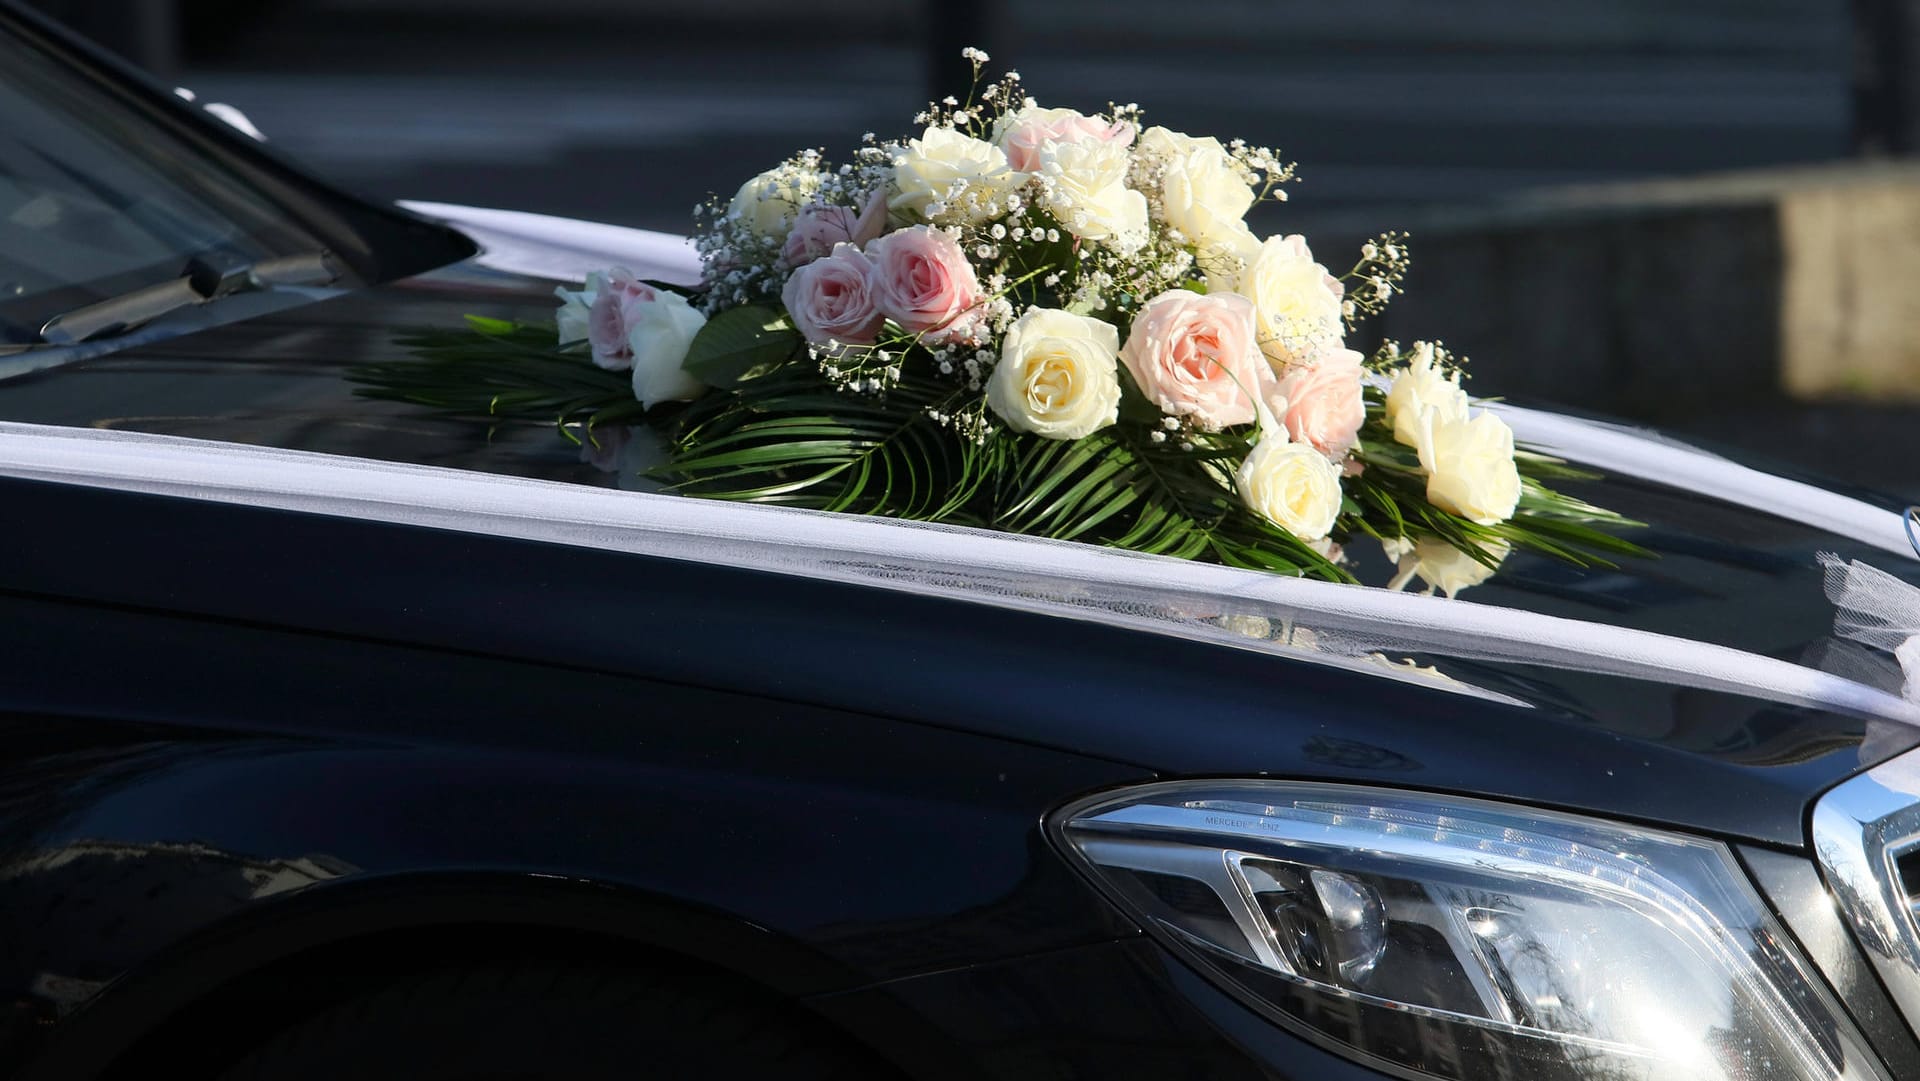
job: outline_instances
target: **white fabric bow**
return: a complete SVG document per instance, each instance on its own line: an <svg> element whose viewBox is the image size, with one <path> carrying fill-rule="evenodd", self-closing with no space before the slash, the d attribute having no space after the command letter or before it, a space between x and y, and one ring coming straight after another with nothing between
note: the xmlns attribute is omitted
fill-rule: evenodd
<svg viewBox="0 0 1920 1081"><path fill-rule="evenodd" d="M1920 588L1857 560L1844 562L1832 553L1820 553L1819 560L1825 571L1825 594L1836 606L1834 635L1891 653L1898 659L1905 677L1904 695L1911 701L1920 702Z"/></svg>

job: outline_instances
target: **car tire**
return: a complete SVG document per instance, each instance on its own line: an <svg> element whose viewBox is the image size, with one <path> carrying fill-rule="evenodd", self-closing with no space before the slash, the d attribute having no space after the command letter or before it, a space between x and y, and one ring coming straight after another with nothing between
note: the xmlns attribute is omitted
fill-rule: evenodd
<svg viewBox="0 0 1920 1081"><path fill-rule="evenodd" d="M780 1005L685 982L673 974L587 966L528 963L442 970L404 980L329 1008L280 1032L219 1075L220 1081L543 1081L629 1081L636 1077L863 1081L888 1076Z"/></svg>

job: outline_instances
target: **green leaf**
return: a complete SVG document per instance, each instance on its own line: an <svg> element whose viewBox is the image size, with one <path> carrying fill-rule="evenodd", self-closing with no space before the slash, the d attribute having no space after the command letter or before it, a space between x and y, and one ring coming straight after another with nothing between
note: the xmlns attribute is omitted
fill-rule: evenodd
<svg viewBox="0 0 1920 1081"><path fill-rule="evenodd" d="M743 385L735 395L709 395L691 405L679 421L669 462L654 474L683 493L694 496L926 520L951 520L962 514L996 456L936 423L925 412L929 407L951 409L957 388L928 379L908 380L893 388L884 399L836 392L803 365L786 366Z"/></svg>
<svg viewBox="0 0 1920 1081"><path fill-rule="evenodd" d="M1569 480L1597 480L1603 478L1601 473L1572 465L1562 459L1536 451L1523 445L1516 446L1515 455L1516 464L1524 476L1537 479L1542 478Z"/></svg>
<svg viewBox="0 0 1920 1081"><path fill-rule="evenodd" d="M511 321L471 314L465 316L468 323L479 333L497 337L511 335L522 326Z"/></svg>
<svg viewBox="0 0 1920 1081"><path fill-rule="evenodd" d="M743 381L763 376L795 356L803 347L803 341L782 312L763 305L747 305L726 310L711 317L694 338L682 366L683 370L710 386L726 389L736 387Z"/></svg>
<svg viewBox="0 0 1920 1081"><path fill-rule="evenodd" d="M553 327L523 324L472 316L463 330L428 329L398 338L413 354L413 359L380 361L351 367L347 373L359 396L410 403L448 415L488 422L512 421L561 425L594 419L621 420L640 415L627 374L597 368L584 353L556 348Z"/></svg>

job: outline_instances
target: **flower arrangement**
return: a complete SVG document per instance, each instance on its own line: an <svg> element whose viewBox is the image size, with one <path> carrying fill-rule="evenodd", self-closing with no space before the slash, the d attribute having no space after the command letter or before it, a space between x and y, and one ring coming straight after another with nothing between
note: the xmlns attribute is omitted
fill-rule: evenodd
<svg viewBox="0 0 1920 1081"><path fill-rule="evenodd" d="M1460 384L1465 362L1434 343L1386 344L1368 356L1347 347L1345 336L1399 292L1410 262L1404 234L1379 235L1342 274L1327 270L1300 235L1257 237L1244 218L1258 202L1283 201L1296 170L1267 149L1145 126L1137 105L1112 106L1100 116L1038 105L1014 75L983 85L984 54L972 49L974 91L929 107L913 137L884 141L869 133L844 165L805 150L694 211L704 282L689 292L611 269L560 293L557 330L473 320L478 336L421 340L422 361L361 368L365 392L474 415L550 421L592 451L629 423L658 426L669 448L658 478L686 495L967 524L1350 582L1344 545L1371 536L1399 566L1390 587L1417 580L1450 595L1487 579L1516 546L1584 565L1644 552L1604 529L1633 524L1546 485L1582 473L1519 447L1500 416L1475 406Z"/></svg>

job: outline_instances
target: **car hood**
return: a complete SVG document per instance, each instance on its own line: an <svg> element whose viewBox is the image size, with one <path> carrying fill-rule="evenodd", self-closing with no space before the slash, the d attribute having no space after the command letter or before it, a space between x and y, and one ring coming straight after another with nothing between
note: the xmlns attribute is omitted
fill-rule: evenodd
<svg viewBox="0 0 1920 1081"><path fill-rule="evenodd" d="M1649 524L1632 535L1658 558L1584 571L1524 553L1460 602L1404 597L1375 613L1379 591L1317 586L1244 612L1205 609L1233 585L1193 591L1202 633L1141 620L1123 605L1058 612L1129 635L1172 635L1188 650L1210 635L1198 664L1218 682L1197 690L1194 672L1171 673L1126 718L1098 723L1059 709L941 707L900 692L864 706L1139 764L1170 774L1278 774L1446 787L1669 822L1797 845L1807 801L1840 778L1920 743L1892 658L1835 639L1817 553L1864 560L1920 587L1920 559L1907 543L1895 503L1792 480L1626 426L1507 406L1519 439L1605 469L1606 479L1579 484L1577 494ZM637 439L624 460L594 463L547 428L492 430L357 396L342 374L352 364L405 359L409 335L458 326L466 313L532 321L550 318L554 284L593 267L624 261L644 276L688 280L695 264L677 239L510 213L419 206L472 234L484 250L475 259L420 277L23 377L0 389L0 420L173 435L616 488L631 484L648 451ZM1270 715L1287 699L1287 678L1243 656L1252 649L1336 670L1331 714L1275 722ZM1352 552L1364 581L1386 578L1385 558L1374 548ZM1115 642L1106 659L1088 654L1086 674L1128 651L1118 638L1080 636L1080 643ZM960 589L961 598L1007 608L1005 591ZM1181 708L1174 687L1206 697ZM1259 639L1231 640L1254 623L1259 619Z"/></svg>

